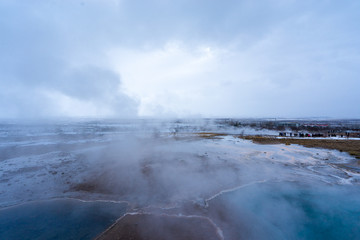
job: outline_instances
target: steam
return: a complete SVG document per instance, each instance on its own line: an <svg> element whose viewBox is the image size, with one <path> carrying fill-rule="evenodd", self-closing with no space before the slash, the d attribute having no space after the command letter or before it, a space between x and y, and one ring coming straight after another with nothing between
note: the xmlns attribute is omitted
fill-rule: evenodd
<svg viewBox="0 0 360 240"><path fill-rule="evenodd" d="M345 187L341 180L345 177L355 184L356 178L344 174L342 170L336 170L323 159L329 158L332 163L343 161L336 153L309 149L298 146L258 146L231 136L220 139L199 139L185 135L174 137L160 134L155 138L151 136L133 136L127 135L98 151L89 153L86 157L91 163L90 173L80 180L80 189L82 184L93 186L92 191L110 195L118 200L125 200L131 203L135 215L140 218L142 213L153 214L169 214L169 216L195 216L210 219L216 228L222 230L225 239L270 239L291 239L320 237L322 231L330 227L335 229L328 236L338 235L339 228L332 226L339 218L334 215L343 216L349 210L360 204L356 197L356 189L350 185ZM350 214L346 221L350 225L354 224L355 217ZM355 232L343 231L343 236L351 236ZM336 202L344 201L350 204L348 208ZM329 218L334 220L323 224L321 218ZM308 223L317 224L317 227L311 227ZM164 225L163 235L168 231ZM332 201L326 199L337 199Z"/></svg>
<svg viewBox="0 0 360 240"><path fill-rule="evenodd" d="M234 135L223 135L212 137L196 133L200 131L232 131L232 127L210 120L188 121L150 121L139 120L121 122L101 121L32 125L1 124L1 189L0 204L5 206L31 200L65 197L121 202L127 202L129 206L128 213L133 214L135 219L139 219L145 214L151 220L142 222L149 225L155 219L163 224L163 233L168 232L165 217L181 217L178 224L188 224L186 219L191 217L217 232L220 238L229 239L269 239L269 235L275 239L318 238L324 230L329 231L329 236L340 236L337 231L349 238L360 233L355 226L360 204L357 192L359 175L346 169L342 169L341 165L354 161L349 155L332 150L310 149L294 145L259 145L238 138ZM121 227L130 218L125 218L118 221ZM349 228L336 224L342 220Z"/></svg>

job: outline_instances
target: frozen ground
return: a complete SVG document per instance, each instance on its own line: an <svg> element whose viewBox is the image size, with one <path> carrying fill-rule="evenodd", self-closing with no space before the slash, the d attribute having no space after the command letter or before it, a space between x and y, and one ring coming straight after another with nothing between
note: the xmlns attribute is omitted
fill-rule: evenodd
<svg viewBox="0 0 360 240"><path fill-rule="evenodd" d="M219 131L231 133L232 129L219 126L212 122L178 122L138 121L136 122L93 122L46 124L39 125L29 124L2 124L0 128L0 206L4 207L30 201L58 198L75 198L87 200L103 200L125 202L129 204L128 214L166 214L172 216L195 216L208 219L218 228L219 238L236 239L240 236L244 238L263 239L270 233L277 239L302 236L298 230L284 230L287 221L291 222L289 226L294 227L298 221L306 222L306 215L298 213L304 210L296 204L292 205L283 197L275 201L271 193L288 194L290 198L303 199L298 195L319 193L326 203L326 198L337 197L340 202L345 195L357 198L360 174L338 167L355 161L347 154L334 150L312 149L294 145L259 145L231 136L212 138L202 138L193 133L203 131ZM269 201L278 211L281 221L271 223L275 213L270 211ZM267 226L261 232L256 228L247 228L248 223ZM350 208L350 215L360 213L355 208L360 206L354 199L354 209ZM237 230L240 218L243 230L240 234ZM223 205L227 206L236 205L232 211ZM220 215L218 205L225 212ZM314 198L311 202L322 205ZM254 214L263 207L264 211ZM248 205L253 201L257 206ZM235 203L241 203L243 209ZM348 234L358 234L356 231ZM234 210L237 214L230 214ZM251 218L246 220L244 216Z"/></svg>

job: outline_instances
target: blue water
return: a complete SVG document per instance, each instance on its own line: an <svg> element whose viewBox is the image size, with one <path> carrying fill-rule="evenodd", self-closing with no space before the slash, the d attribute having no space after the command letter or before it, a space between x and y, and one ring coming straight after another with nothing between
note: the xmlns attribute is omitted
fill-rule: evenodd
<svg viewBox="0 0 360 240"><path fill-rule="evenodd" d="M318 240L322 239L326 240L351 239L360 239L360 191L359 186L346 186L328 185L308 186L301 185L294 183L268 183L250 186L224 195L218 200L228 214L224 217L229 224L226 225L234 234L230 239L314 239Z"/></svg>
<svg viewBox="0 0 360 240"><path fill-rule="evenodd" d="M55 200L43 201L28 203L0 210L0 240L55 239L67 240L74 239L92 239L102 232L112 224L121 216L125 213L127 205L123 203L97 202L84 202L72 199L61 199Z"/></svg>

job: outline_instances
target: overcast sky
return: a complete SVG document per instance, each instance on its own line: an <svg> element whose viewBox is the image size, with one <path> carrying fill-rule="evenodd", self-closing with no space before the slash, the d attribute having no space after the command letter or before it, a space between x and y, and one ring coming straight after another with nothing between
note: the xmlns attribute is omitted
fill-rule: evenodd
<svg viewBox="0 0 360 240"><path fill-rule="evenodd" d="M360 1L290 0L218 0L155 0L149 1L121 0L0 0L0 118L108 117L309 117L360 118Z"/></svg>

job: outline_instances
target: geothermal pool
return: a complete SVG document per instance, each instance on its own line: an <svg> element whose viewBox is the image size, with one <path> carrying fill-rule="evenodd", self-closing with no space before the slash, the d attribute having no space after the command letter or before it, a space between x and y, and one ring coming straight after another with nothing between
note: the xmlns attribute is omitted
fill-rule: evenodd
<svg viewBox="0 0 360 240"><path fill-rule="evenodd" d="M358 186L347 186L337 187L325 185L313 186L308 186L297 183L272 182L270 183L258 184L240 189L223 195L209 204L209 215L215 219L219 217L219 209L224 209L220 217L226 219L224 223L218 225L228 233L227 239L358 239L360 235L360 207L360 199L358 195Z"/></svg>
<svg viewBox="0 0 360 240"><path fill-rule="evenodd" d="M119 216L123 215L126 211L127 204L121 203L97 202L87 202L71 199L58 199L52 200L33 202L14 206L0 210L0 239L22 239L26 240L39 239L93 239L116 221Z"/></svg>
<svg viewBox="0 0 360 240"><path fill-rule="evenodd" d="M333 150L310 148L294 145L258 145L230 134L243 133L245 129L238 129L222 126L213 121L135 121L121 122L100 121L45 123L40 124L4 123L0 125L0 239L94 239L97 235L101 239L156 239L360 239L360 200L359 182L360 176L355 159L346 153ZM228 132L230 135L207 138L198 136L197 132ZM246 129L250 135L257 131ZM104 235L98 235L112 226Z"/></svg>

